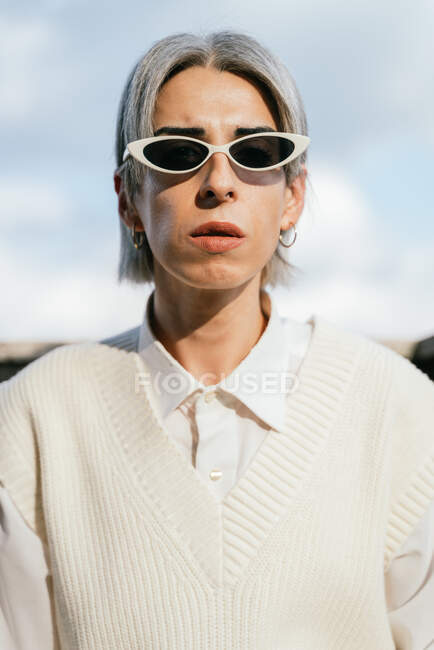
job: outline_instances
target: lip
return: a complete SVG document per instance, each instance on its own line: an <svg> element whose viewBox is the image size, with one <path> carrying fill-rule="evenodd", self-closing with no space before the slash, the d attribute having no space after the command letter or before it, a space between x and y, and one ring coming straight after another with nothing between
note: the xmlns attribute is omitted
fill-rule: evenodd
<svg viewBox="0 0 434 650"><path fill-rule="evenodd" d="M204 235L202 236L190 237L192 244L202 249L211 253L221 253L235 248L241 245L246 239L245 237L227 236L220 236L216 235L210 236Z"/></svg>
<svg viewBox="0 0 434 650"><path fill-rule="evenodd" d="M194 238L206 236L211 237L233 237L240 238L245 237L245 233L237 226L231 222L223 221L209 221L199 226L190 233L190 236Z"/></svg>

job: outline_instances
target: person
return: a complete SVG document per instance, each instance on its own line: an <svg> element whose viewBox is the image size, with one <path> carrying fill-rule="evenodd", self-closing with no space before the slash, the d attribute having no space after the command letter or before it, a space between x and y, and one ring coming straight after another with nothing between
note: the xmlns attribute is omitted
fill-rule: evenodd
<svg viewBox="0 0 434 650"><path fill-rule="evenodd" d="M430 336L416 342L411 352L411 362L415 365L431 378L434 382L434 336Z"/></svg>
<svg viewBox="0 0 434 650"><path fill-rule="evenodd" d="M434 638L432 572L434 475L434 387L426 375L393 350L314 314L307 322L281 317L268 286L290 285L295 269L288 260L303 210L307 183L307 122L302 100L288 68L253 36L228 30L203 35L176 33L155 42L133 68L121 97L117 121L115 185L121 229L119 280L151 285L141 325L107 339L63 345L45 354L0 385L0 475L2 495L2 648L59 648L63 650L226 649L381 650L426 648Z"/></svg>

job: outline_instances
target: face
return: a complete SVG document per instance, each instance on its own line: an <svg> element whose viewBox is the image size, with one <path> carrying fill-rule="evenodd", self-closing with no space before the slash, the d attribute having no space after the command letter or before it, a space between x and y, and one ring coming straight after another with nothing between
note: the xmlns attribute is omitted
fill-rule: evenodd
<svg viewBox="0 0 434 650"><path fill-rule="evenodd" d="M300 178L290 189L286 185L285 173L282 168L263 172L244 170L232 163L224 153L216 153L198 170L184 174L171 175L148 168L141 188L134 200L136 215L141 221L154 257L154 278L156 283L167 274L190 286L206 289L234 288L260 275L262 269L272 256L277 245L280 232L296 222L303 207L304 185ZM279 130L267 101L258 88L249 81L233 73L200 67L191 67L175 75L161 89L155 109L153 122L154 132L169 126L203 129L203 134L184 133L212 144L223 144L236 139L235 130L240 127L248 128L267 127ZM198 226L209 221L224 221L237 225L245 235L237 247L223 251L209 251L197 246L190 234Z"/></svg>

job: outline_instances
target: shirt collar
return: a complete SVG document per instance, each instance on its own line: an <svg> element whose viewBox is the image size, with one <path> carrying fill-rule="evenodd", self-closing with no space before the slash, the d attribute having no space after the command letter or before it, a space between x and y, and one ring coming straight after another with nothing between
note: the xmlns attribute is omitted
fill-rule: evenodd
<svg viewBox="0 0 434 650"><path fill-rule="evenodd" d="M154 290L147 299L144 316L139 333L138 351L147 366L156 406L163 420L179 406L184 399L197 391L223 390L235 396L268 425L279 431L284 427L286 415L286 397L293 387L293 375L303 354L303 344L306 339L308 324L281 317L278 312L275 299L270 293L263 291L265 309L269 317L266 328L258 341L248 354L232 372L220 382L212 386L206 386L193 377L166 349L153 333L150 319Z"/></svg>

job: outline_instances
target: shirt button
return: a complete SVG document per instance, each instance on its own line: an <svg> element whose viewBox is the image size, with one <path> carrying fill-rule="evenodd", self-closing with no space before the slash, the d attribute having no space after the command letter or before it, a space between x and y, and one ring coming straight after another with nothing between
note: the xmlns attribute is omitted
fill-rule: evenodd
<svg viewBox="0 0 434 650"><path fill-rule="evenodd" d="M222 471L217 469L213 469L215 470L211 470L211 471L209 474L211 480L215 481L221 478L222 474Z"/></svg>
<svg viewBox="0 0 434 650"><path fill-rule="evenodd" d="M206 393L205 392L204 399L206 403L210 403L215 397L216 394L215 391L211 391Z"/></svg>

